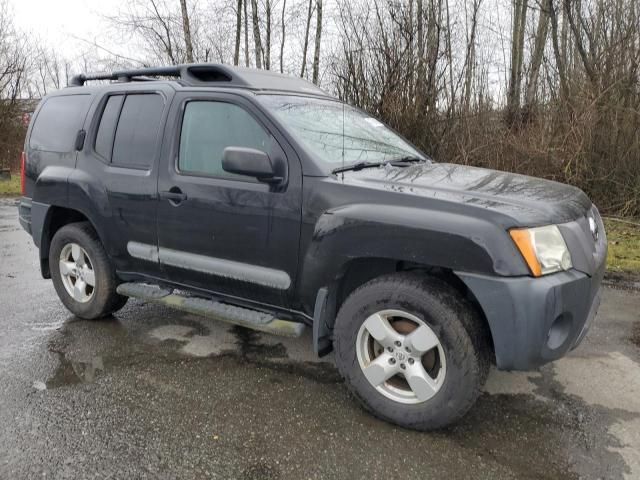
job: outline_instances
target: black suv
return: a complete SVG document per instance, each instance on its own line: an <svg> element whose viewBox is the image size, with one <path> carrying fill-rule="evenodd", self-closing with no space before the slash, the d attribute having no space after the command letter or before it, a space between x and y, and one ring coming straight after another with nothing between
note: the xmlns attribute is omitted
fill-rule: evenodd
<svg viewBox="0 0 640 480"><path fill-rule="evenodd" d="M100 319L122 308L131 296L276 334L299 336L305 325L312 327L314 349L320 356L335 350L335 361L353 394L376 416L409 428L428 429L444 426L463 416L476 400L492 362L504 370L527 370L561 357L580 343L596 313L607 248L604 228L597 209L580 189L554 182L468 166L435 163L380 121L330 96L304 80L257 70L201 64L75 76L66 88L43 98L28 129L23 158L23 195L19 207L20 221L39 248L42 276L51 279L62 302L73 314L86 319Z"/></svg>

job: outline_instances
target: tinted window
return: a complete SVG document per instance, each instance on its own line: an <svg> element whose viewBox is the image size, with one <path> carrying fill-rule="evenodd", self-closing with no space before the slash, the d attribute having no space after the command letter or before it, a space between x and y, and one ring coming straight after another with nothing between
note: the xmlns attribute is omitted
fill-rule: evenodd
<svg viewBox="0 0 640 480"><path fill-rule="evenodd" d="M78 132L82 127L91 99L91 95L74 95L70 96L57 96L46 99L37 116L31 134L29 144L30 148L37 150L62 153L71 152L74 147L75 140Z"/></svg>
<svg viewBox="0 0 640 480"><path fill-rule="evenodd" d="M126 96L120 115L115 135L112 158L112 163L121 166L141 168L147 168L152 164L156 151L160 123L164 106L164 102L161 96L157 94L133 94Z"/></svg>
<svg viewBox="0 0 640 480"><path fill-rule="evenodd" d="M222 170L222 157L224 149L229 146L254 148L268 153L271 143L271 137L251 115L240 107L229 103L204 101L194 101L187 104L184 114L180 142L179 169L184 172L240 179L253 182L252 178L229 173Z"/></svg>
<svg viewBox="0 0 640 480"><path fill-rule="evenodd" d="M115 130L124 96L119 95L109 97L103 111L95 141L95 151L107 160L111 159Z"/></svg>

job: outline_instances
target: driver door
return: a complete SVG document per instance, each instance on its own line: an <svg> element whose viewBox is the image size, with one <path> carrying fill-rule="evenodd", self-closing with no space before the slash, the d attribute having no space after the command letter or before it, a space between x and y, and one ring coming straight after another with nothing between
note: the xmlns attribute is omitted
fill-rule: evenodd
<svg viewBox="0 0 640 480"><path fill-rule="evenodd" d="M172 109L174 139L161 166L158 183L158 255L164 275L169 281L208 291L286 307L296 278L301 216L301 170L298 158L286 141L275 131L265 115L249 101L239 96L226 94L185 94L177 94ZM225 172L222 167L222 154L226 147L245 147L263 151L273 159L277 155L289 165L286 178L277 186L259 182L256 178Z"/></svg>

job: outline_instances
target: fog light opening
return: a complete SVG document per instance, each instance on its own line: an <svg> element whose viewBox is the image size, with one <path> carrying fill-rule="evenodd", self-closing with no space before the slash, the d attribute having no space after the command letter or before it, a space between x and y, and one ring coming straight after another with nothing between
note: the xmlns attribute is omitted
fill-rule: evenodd
<svg viewBox="0 0 640 480"><path fill-rule="evenodd" d="M570 314L561 314L554 320L548 333L547 342L547 347L552 350L555 350L561 347L566 341L571 331L572 320Z"/></svg>

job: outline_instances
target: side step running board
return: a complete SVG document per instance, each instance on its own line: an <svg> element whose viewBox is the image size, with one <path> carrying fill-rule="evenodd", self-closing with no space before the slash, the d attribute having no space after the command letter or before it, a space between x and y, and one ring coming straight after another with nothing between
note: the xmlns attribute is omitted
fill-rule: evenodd
<svg viewBox="0 0 640 480"><path fill-rule="evenodd" d="M227 304L217 301L177 294L170 290L151 285L140 283L124 283L117 286L117 291L120 295L137 298L145 301L163 304L169 307L221 321L276 335L291 337L299 337L306 327L301 323L277 319L271 314L250 309Z"/></svg>

